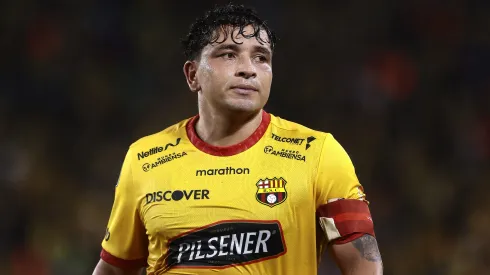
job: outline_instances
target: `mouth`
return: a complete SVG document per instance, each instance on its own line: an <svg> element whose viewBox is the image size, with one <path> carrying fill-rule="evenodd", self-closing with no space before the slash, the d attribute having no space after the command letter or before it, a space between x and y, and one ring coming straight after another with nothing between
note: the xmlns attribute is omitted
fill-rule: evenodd
<svg viewBox="0 0 490 275"><path fill-rule="evenodd" d="M240 85L235 85L231 87L231 89L240 94L246 94L254 92L257 92L258 90L257 88L251 85L242 84Z"/></svg>

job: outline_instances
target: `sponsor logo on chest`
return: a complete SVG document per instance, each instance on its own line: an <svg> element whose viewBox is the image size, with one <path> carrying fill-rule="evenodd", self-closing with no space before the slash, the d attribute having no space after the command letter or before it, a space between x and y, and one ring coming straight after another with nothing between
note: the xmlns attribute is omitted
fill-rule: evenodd
<svg viewBox="0 0 490 275"><path fill-rule="evenodd" d="M170 240L168 250L167 265L172 268L198 267L213 268L224 268L235 265L245 265L249 263L265 260L278 257L287 252L281 225L279 221L232 221L221 221L184 234Z"/></svg>
<svg viewBox="0 0 490 275"><path fill-rule="evenodd" d="M181 138L177 138L175 144L173 143L169 143L164 146L156 146L146 151L141 151L143 152L138 153L138 160L140 160L155 154L160 153L167 150L170 147L174 147L178 145L179 145Z"/></svg>
<svg viewBox="0 0 490 275"><path fill-rule="evenodd" d="M196 176L214 176L229 175L233 175L250 174L250 169L245 167L243 168L235 168L230 166L225 168L204 169L197 169L196 172Z"/></svg>
<svg viewBox="0 0 490 275"><path fill-rule="evenodd" d="M206 189L201 189L197 190L177 190L169 191L171 190L163 191L159 191L145 194L146 203L145 205L156 202L165 201L169 201L192 200L209 200L210 190Z"/></svg>
<svg viewBox="0 0 490 275"><path fill-rule="evenodd" d="M301 138L283 137L272 133L271 138L276 141L280 142L285 143L296 145L300 145L304 144L305 138ZM306 138L305 150L308 150L311 146L311 144L310 143L316 139L315 137L311 136Z"/></svg>
<svg viewBox="0 0 490 275"><path fill-rule="evenodd" d="M147 172L164 164L183 157L188 155L187 154L184 150L183 152L169 154L158 158L156 161L149 163L144 163L142 166L142 170L145 172Z"/></svg>
<svg viewBox="0 0 490 275"><path fill-rule="evenodd" d="M275 148L271 146L268 146L264 147L264 153L267 154L273 155L278 157L296 160L306 162L306 156L301 154L299 151L291 150L280 149L275 149Z"/></svg>
<svg viewBox="0 0 490 275"><path fill-rule="evenodd" d="M303 144L304 138L298 138L282 137L277 135L273 133L272 134L272 139L273 139L280 142L292 144L299 145Z"/></svg>

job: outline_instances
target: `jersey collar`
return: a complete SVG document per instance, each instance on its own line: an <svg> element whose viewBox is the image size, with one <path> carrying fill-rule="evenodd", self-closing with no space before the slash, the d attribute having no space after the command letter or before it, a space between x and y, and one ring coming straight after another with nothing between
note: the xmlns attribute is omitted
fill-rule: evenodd
<svg viewBox="0 0 490 275"><path fill-rule="evenodd" d="M186 126L186 130L188 138L195 147L204 152L211 155L218 156L230 156L238 154L248 149L257 143L262 137L265 133L270 123L271 116L268 112L262 111L262 120L260 124L256 130L248 138L241 142L237 144L230 146L214 146L203 141L197 134L195 130L195 126L198 120L199 115L192 117L188 122Z"/></svg>

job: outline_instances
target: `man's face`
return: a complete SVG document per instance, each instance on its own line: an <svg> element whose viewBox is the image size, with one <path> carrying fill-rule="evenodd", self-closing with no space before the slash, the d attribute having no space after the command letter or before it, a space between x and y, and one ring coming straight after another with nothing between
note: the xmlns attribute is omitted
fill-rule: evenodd
<svg viewBox="0 0 490 275"><path fill-rule="evenodd" d="M269 43L260 43L255 37L247 38L238 33L238 28L231 33L231 27L228 30L229 35L223 43L217 43L209 44L202 50L200 59L197 64L196 79L199 82L201 99L207 101L207 104L217 108L224 108L231 111L239 111L250 112L257 111L264 107L269 97L272 79L272 69L271 65L272 53ZM243 29L245 35L253 33L253 29L250 25ZM264 42L269 40L266 32L261 31L260 36ZM221 31L218 41L223 41L224 35Z"/></svg>

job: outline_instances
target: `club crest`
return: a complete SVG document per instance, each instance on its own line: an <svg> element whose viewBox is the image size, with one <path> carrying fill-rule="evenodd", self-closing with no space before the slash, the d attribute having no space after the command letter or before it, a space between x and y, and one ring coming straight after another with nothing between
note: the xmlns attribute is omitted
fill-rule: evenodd
<svg viewBox="0 0 490 275"><path fill-rule="evenodd" d="M287 192L285 186L287 182L282 178L277 178L269 179L267 178L263 180L261 179L256 183L257 189L256 198L259 203L266 205L272 208L273 207L282 203L287 199Z"/></svg>

